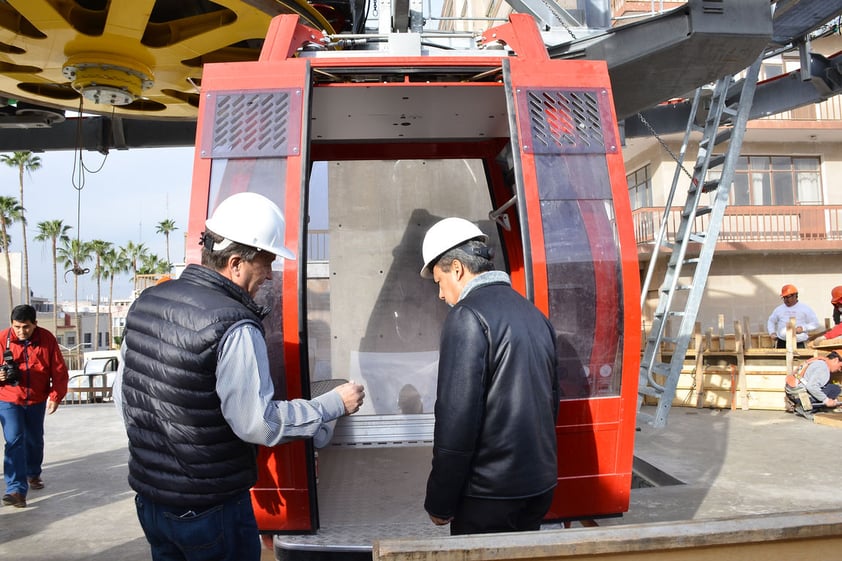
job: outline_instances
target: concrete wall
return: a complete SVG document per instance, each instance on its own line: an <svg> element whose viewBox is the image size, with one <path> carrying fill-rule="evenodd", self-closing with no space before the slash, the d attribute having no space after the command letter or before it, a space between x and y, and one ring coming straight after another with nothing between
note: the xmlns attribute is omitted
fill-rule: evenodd
<svg viewBox="0 0 842 561"><path fill-rule="evenodd" d="M830 291L833 286L842 284L842 275L834 264L837 259L826 256L786 254L767 255L758 253L735 255L722 252L715 254L697 320L703 328L717 327L719 314L724 314L726 332L733 333L733 321L749 317L752 332L766 332L766 320L774 308L781 303L780 289L783 284L794 284L799 290L799 300L813 308L821 322L831 317ZM645 316L646 323L651 321L652 312L657 305L657 286L650 289ZM655 273L654 279L664 279L665 258Z"/></svg>
<svg viewBox="0 0 842 561"><path fill-rule="evenodd" d="M6 326L9 322L11 310L8 293L9 279L6 267L5 256L0 252L0 326ZM18 252L10 252L9 254L11 272L12 294L13 300L12 307L22 302L22 253Z"/></svg>

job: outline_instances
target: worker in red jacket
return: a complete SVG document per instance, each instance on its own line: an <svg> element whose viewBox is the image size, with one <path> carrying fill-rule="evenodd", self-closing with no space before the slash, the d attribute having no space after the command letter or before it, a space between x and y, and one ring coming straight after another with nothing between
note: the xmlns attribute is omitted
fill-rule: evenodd
<svg viewBox="0 0 842 561"><path fill-rule="evenodd" d="M4 357L0 370L0 418L5 442L3 467L6 491L2 498L3 505L21 508L26 506L26 498L29 488L40 489L44 487L41 477L44 448L44 419L46 413L52 414L56 411L67 390L68 371L55 337L47 330L37 326L36 310L30 305L18 305L11 312L11 327L0 332L0 351Z"/></svg>
<svg viewBox="0 0 842 561"><path fill-rule="evenodd" d="M834 339L842 337L842 286L835 286L831 292L831 303L833 307L833 318L835 325L834 327L826 331L814 339L811 345L811 347L828 339Z"/></svg>

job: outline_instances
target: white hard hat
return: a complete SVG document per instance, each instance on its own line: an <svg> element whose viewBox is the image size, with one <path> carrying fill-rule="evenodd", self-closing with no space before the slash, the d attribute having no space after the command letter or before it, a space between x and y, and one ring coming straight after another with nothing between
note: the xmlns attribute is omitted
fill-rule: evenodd
<svg viewBox="0 0 842 561"><path fill-rule="evenodd" d="M293 252L283 246L283 240L285 229L285 219L278 206L265 196L251 192L242 192L230 196L221 202L205 222L206 228L223 237L225 241L215 244L214 249L223 249L233 242L257 248L287 259L295 259Z"/></svg>
<svg viewBox="0 0 842 561"><path fill-rule="evenodd" d="M425 263L419 274L424 278L432 278L431 269L433 262L445 252L470 240L479 239L484 242L488 242L488 237L473 223L462 218L453 217L443 219L432 226L425 235L422 246L422 257Z"/></svg>

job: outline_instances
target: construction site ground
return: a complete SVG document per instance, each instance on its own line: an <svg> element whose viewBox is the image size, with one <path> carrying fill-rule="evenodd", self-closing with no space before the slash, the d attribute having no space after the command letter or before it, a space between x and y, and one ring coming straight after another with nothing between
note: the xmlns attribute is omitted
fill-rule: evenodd
<svg viewBox="0 0 842 561"><path fill-rule="evenodd" d="M650 480L632 490L630 510L621 517L597 520L599 527L735 517L758 514L840 509L837 477L842 430L838 422L816 423L779 411L743 411L673 408L666 429L640 426L636 436L635 454L640 472L635 480ZM124 429L112 404L64 405L46 420L46 450L43 477L45 489L30 492L24 510L7 506L0 508L0 559L30 560L140 561L150 559L148 547L136 518L132 492L126 481L128 454ZM275 559L270 544L266 544L263 559ZM549 525L547 532L566 532ZM561 450L561 454L575 454L576 450Z"/></svg>

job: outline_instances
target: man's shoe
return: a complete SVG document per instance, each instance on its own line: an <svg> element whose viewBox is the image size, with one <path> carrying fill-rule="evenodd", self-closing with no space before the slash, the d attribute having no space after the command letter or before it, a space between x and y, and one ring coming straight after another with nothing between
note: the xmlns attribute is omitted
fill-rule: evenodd
<svg viewBox="0 0 842 561"><path fill-rule="evenodd" d="M28 483L31 489L40 490L44 488L43 480L39 477L32 477L28 479Z"/></svg>
<svg viewBox="0 0 842 561"><path fill-rule="evenodd" d="M25 496L20 493L10 493L12 494L7 494L2 497L2 503L7 506L13 506L19 508L26 507L26 500Z"/></svg>

